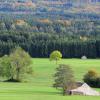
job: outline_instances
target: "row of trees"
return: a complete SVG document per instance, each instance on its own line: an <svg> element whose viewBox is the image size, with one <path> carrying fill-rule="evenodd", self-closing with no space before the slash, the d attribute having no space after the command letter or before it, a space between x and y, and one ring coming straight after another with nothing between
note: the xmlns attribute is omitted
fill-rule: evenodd
<svg viewBox="0 0 100 100"><path fill-rule="evenodd" d="M88 57L89 58L96 58L100 57L100 42L99 35L97 38L93 39L91 38L93 37L87 37L87 40L83 40L78 36L65 37L67 36L50 35L45 33L38 34L40 33L30 33L30 34L19 32L20 33L15 32L3 33L3 31L0 35L0 56L2 56L6 54L9 54L13 47L14 49L16 46L20 46L21 47L31 55L31 57L49 57L49 55L52 51L57 50L61 51L63 55L64 58L79 58L84 55Z"/></svg>

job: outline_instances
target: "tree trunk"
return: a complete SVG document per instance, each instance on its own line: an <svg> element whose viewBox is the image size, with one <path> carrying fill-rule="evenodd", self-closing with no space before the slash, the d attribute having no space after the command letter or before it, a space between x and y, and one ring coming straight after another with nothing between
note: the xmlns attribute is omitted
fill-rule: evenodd
<svg viewBox="0 0 100 100"><path fill-rule="evenodd" d="M14 80L13 76L12 75L11 80Z"/></svg>
<svg viewBox="0 0 100 100"><path fill-rule="evenodd" d="M66 94L66 91L63 87L63 96L67 95Z"/></svg>
<svg viewBox="0 0 100 100"><path fill-rule="evenodd" d="M56 59L56 66L58 64Z"/></svg>
<svg viewBox="0 0 100 100"><path fill-rule="evenodd" d="M18 67L17 69L17 73L16 78L17 81L21 81L20 80L19 77L20 79L19 75L20 71Z"/></svg>
<svg viewBox="0 0 100 100"><path fill-rule="evenodd" d="M19 79L20 77L19 78L20 70L19 64L20 63L16 62L17 67L16 72L17 72L16 75L16 80L19 81L21 80Z"/></svg>

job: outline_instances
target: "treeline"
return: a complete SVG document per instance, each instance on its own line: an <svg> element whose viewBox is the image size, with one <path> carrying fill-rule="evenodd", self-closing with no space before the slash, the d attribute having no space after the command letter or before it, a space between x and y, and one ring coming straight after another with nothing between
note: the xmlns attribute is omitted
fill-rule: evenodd
<svg viewBox="0 0 100 100"><path fill-rule="evenodd" d="M3 33L1 34L0 32L0 56L2 56L6 54L9 54L11 52L12 48L16 48L14 47L18 46L22 47L25 50L33 57L49 57L50 53L55 50L57 50L61 51L64 58L79 58L84 55L88 57L89 58L96 58L100 57L100 39L99 37L94 39L94 36L92 40L92 37L88 37L87 39L81 39L82 37L80 39L80 36L74 36L70 37L55 35L51 35L47 33L48 34L44 33L28 33L28 34L24 32L25 33L20 32L16 33L18 32L10 32L8 33Z"/></svg>
<svg viewBox="0 0 100 100"><path fill-rule="evenodd" d="M0 31L4 31L6 32L11 31L15 31L20 32L20 31L24 32L23 31L28 33L33 32L42 33L40 32L52 34L63 35L69 36L76 35L80 35L84 36L85 35L89 36L90 35L94 35L94 36L99 34L100 32L100 21L96 21L92 22L93 21L89 21L83 20L85 21L77 20L79 21L75 20L71 21L72 20L67 21L69 20L55 20L55 21L47 19L41 19L40 21L40 19L32 21L31 19L31 21L27 21L18 19L19 20L8 20L10 21L6 20L0 21Z"/></svg>

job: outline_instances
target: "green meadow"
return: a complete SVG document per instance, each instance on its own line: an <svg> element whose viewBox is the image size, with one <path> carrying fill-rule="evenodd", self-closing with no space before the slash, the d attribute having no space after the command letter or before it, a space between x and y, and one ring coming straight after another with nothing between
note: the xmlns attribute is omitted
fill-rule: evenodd
<svg viewBox="0 0 100 100"><path fill-rule="evenodd" d="M90 96L62 96L61 92L52 87L53 81L54 81L53 76L55 72L55 70L57 66L54 61L50 62L49 59L35 58L36 59L32 59L33 63L34 74L33 77L29 78L28 77L28 82L20 83L12 83L0 82L0 100L81 100L90 100L88 99L95 100L100 100L100 97ZM71 66L74 72L75 77L77 81L82 81L83 76L87 71L91 69L96 69L99 73L100 71L100 60L98 59L90 59L86 60L74 59L64 59L60 61L57 63L62 64L67 64ZM100 89L95 89L98 91L100 91Z"/></svg>

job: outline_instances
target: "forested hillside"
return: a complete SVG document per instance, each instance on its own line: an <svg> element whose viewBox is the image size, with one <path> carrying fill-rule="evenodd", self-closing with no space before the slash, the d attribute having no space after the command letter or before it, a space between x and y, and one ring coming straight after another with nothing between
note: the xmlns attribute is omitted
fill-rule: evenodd
<svg viewBox="0 0 100 100"><path fill-rule="evenodd" d="M70 0L66 2L65 3L66 0L59 1L57 0L45 0L47 1L41 0L39 1L35 0L31 1L17 0L6 0L1 0L0 3L0 56L2 56L6 54L9 54L13 47L20 46L26 50L33 57L48 57L50 53L54 50L58 50L62 51L63 57L70 58L76 57L78 58L84 55L85 55L90 58L95 58L100 57L100 13L98 9L99 9L100 5L99 6L99 1L95 2L84 2L78 2L80 1L74 2L69 2ZM83 4L88 4L86 5Z"/></svg>

